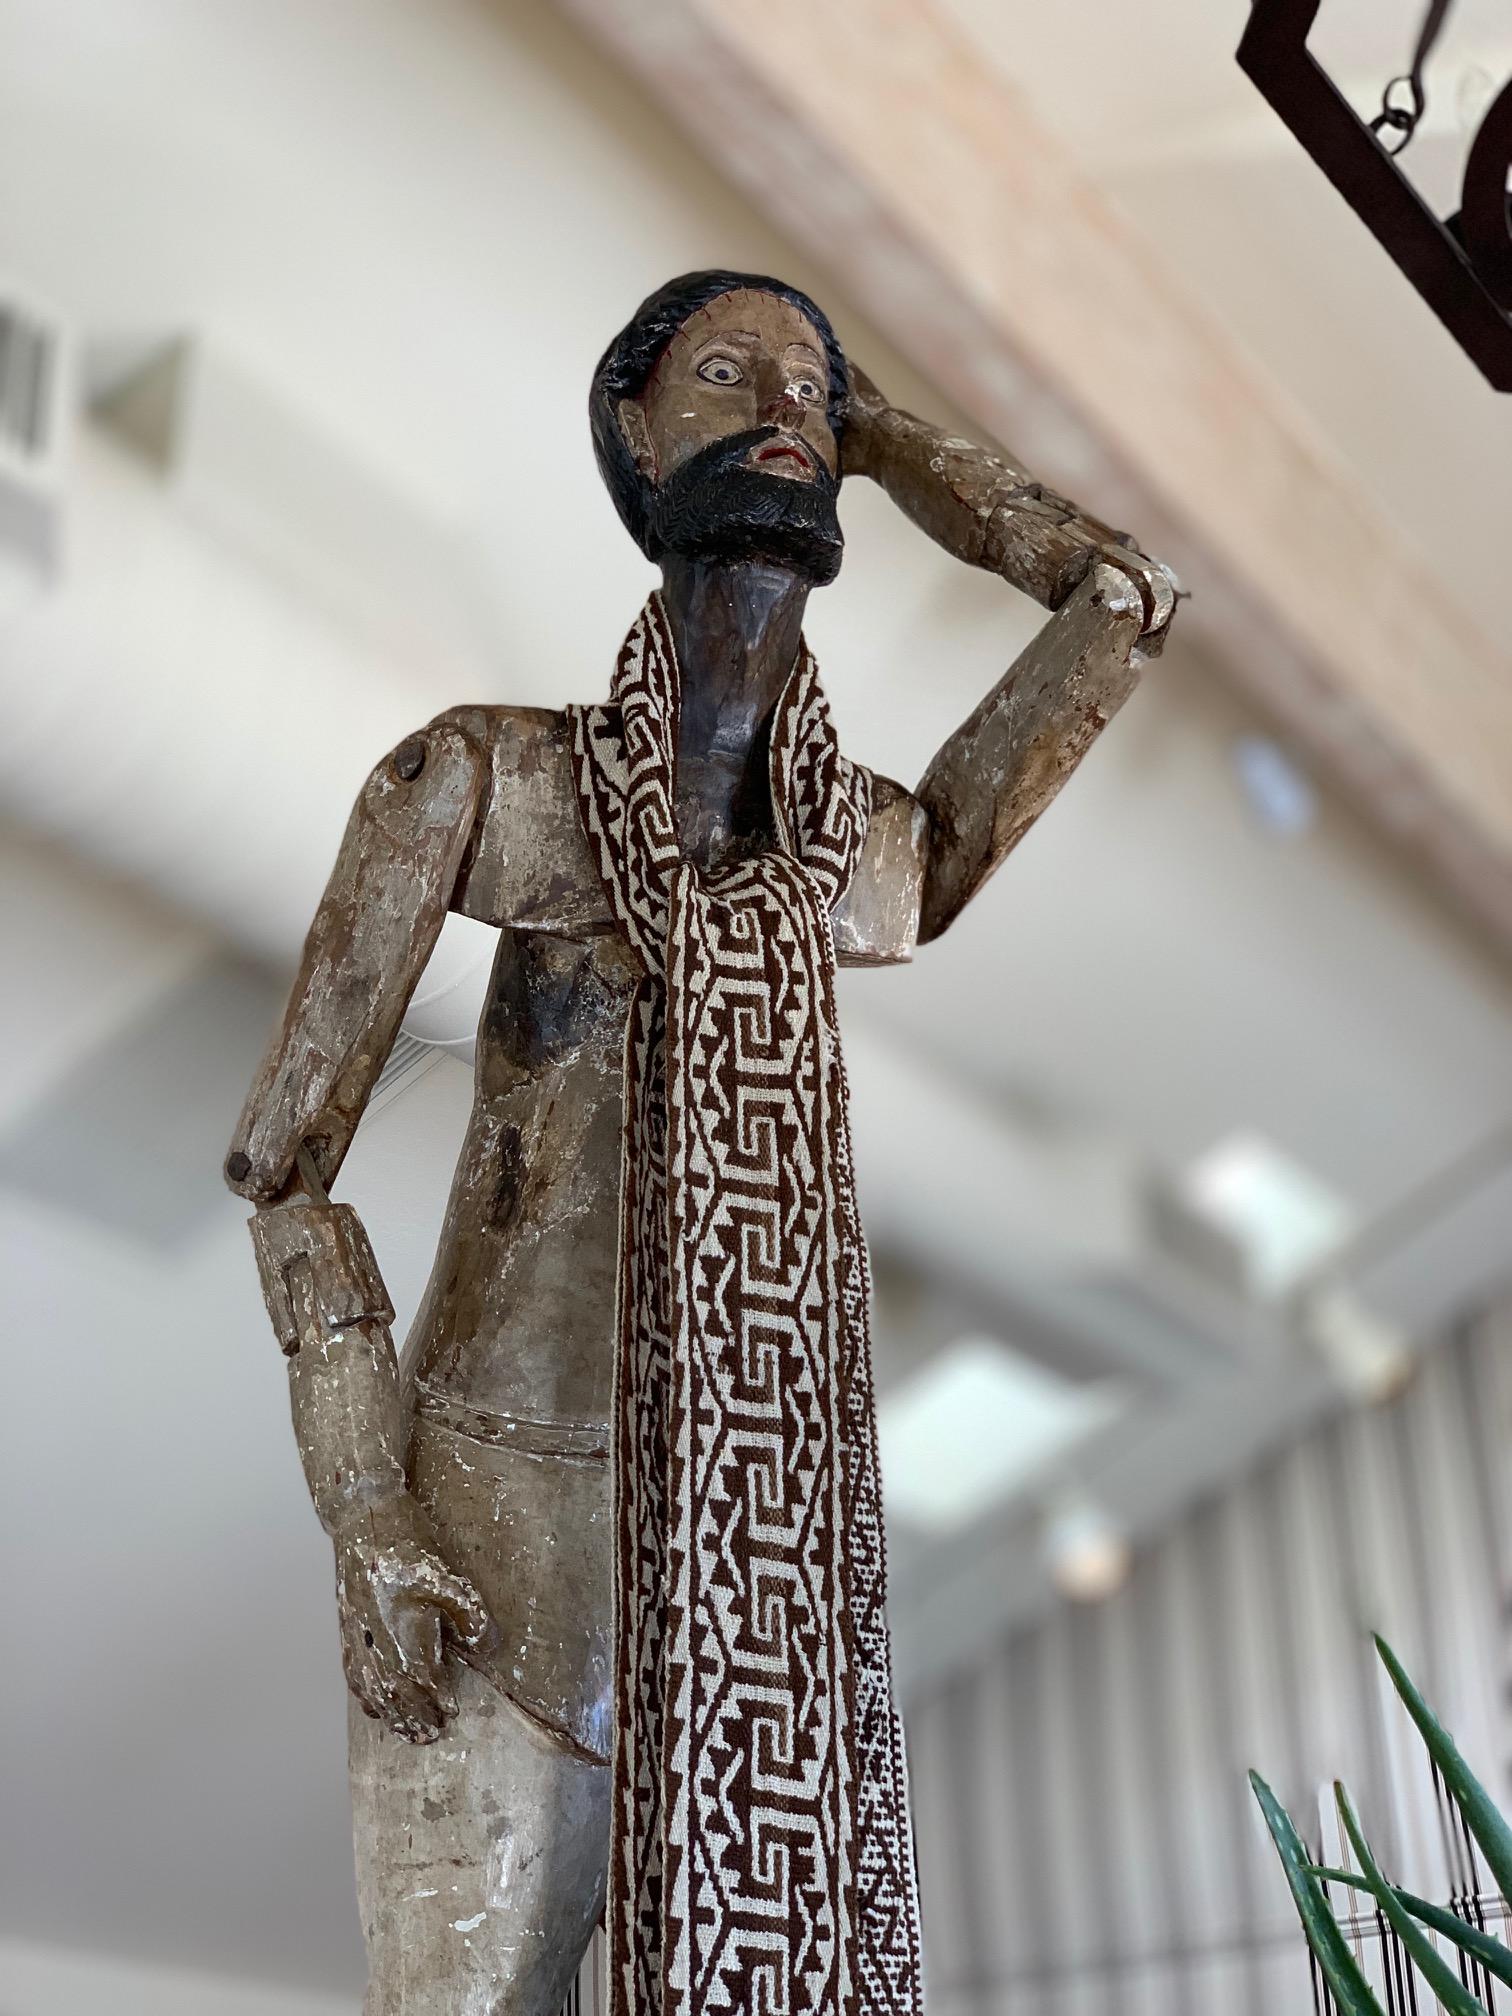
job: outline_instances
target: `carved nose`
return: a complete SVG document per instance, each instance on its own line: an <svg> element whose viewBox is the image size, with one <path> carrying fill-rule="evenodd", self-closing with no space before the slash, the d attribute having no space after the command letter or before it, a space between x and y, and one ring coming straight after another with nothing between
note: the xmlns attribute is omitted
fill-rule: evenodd
<svg viewBox="0 0 1512 2016"><path fill-rule="evenodd" d="M790 386L784 384L765 403L760 415L762 423L796 430L802 420L805 410L804 403Z"/></svg>

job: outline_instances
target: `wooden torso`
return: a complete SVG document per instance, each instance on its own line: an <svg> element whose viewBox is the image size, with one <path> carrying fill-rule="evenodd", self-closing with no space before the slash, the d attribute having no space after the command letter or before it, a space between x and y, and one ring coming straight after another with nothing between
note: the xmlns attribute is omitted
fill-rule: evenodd
<svg viewBox="0 0 1512 2016"><path fill-rule="evenodd" d="M614 924L578 820L566 717L539 709L461 709L449 718L489 755L486 802L453 906L502 930L479 1034L474 1103L429 1286L403 1356L415 1411L410 1462L412 1484L439 1523L450 1557L476 1581L502 1628L499 1684L580 1748L601 1754L607 1710L608 1447L618 1246L623 1035L640 962ZM842 963L893 964L910 958L917 928L924 842L922 809L899 787L878 778L864 860L832 923Z"/></svg>

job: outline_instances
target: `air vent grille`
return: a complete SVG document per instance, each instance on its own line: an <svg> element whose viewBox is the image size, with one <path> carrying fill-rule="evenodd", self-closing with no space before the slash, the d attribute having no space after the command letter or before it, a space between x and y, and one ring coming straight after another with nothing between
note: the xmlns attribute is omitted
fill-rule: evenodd
<svg viewBox="0 0 1512 2016"><path fill-rule="evenodd" d="M375 1112L408 1089L440 1061L444 1053L429 1044L401 1030L377 1081L367 1109L369 1113Z"/></svg>
<svg viewBox="0 0 1512 2016"><path fill-rule="evenodd" d="M58 329L14 302L0 301L0 451L13 460L27 464L40 463L50 455L60 336Z"/></svg>

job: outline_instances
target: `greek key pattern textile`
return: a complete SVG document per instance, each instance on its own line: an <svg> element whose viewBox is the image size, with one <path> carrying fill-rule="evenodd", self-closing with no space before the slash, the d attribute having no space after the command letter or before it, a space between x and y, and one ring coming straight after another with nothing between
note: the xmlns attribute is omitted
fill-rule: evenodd
<svg viewBox="0 0 1512 2016"><path fill-rule="evenodd" d="M628 1018L615 1391L615 1722L607 1967L611 2016L916 2016L923 2006L919 1936L902 1733L892 1696L868 1321L869 1279L854 1199L845 1079L838 1038L829 914L854 872L869 822L870 776L840 755L812 660L804 646L772 724L771 779L778 847L705 874L680 857L675 814L678 678L665 612L653 596L622 649L610 706L573 709L579 811L615 914L646 967Z"/></svg>

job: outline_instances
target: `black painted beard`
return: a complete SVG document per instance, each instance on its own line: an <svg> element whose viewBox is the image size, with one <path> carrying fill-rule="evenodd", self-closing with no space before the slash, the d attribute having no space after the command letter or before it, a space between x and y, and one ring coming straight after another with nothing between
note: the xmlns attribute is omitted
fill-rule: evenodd
<svg viewBox="0 0 1512 2016"><path fill-rule="evenodd" d="M732 564L759 561L789 566L817 586L834 580L843 558L843 538L837 514L838 481L821 465L813 481L805 482L770 474L746 464L753 449L776 436L778 429L766 426L715 441L677 468L651 496L646 551L654 561L666 554Z"/></svg>

